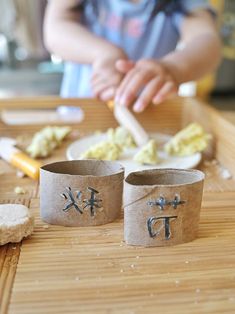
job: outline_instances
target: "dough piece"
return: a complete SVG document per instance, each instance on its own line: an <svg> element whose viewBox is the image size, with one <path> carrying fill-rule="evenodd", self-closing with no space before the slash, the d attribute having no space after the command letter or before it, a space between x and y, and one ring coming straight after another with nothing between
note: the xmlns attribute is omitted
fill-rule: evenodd
<svg viewBox="0 0 235 314"><path fill-rule="evenodd" d="M26 192L27 191L23 188L19 186L17 186L16 188L15 186L14 192L17 194L25 194Z"/></svg>
<svg viewBox="0 0 235 314"><path fill-rule="evenodd" d="M33 138L31 143L26 150L32 158L42 157L46 157L50 155L55 148L59 146L65 137L71 132L71 128L69 127L49 127L49 126L44 128L40 131L35 134Z"/></svg>
<svg viewBox="0 0 235 314"><path fill-rule="evenodd" d="M141 164L145 164L154 165L158 163L159 161L159 159L157 153L157 146L156 141L152 139L137 152L133 159L135 161Z"/></svg>
<svg viewBox="0 0 235 314"><path fill-rule="evenodd" d="M29 236L33 231L34 223L34 219L31 215L27 207L23 205L17 204L2 204L0 207L0 245L3 245L9 242L19 242L25 237Z"/></svg>
<svg viewBox="0 0 235 314"><path fill-rule="evenodd" d="M197 152L200 152L206 149L208 142L212 135L206 134L201 125L197 123L192 123L187 126L187 127L183 129L179 132L164 146L164 150L170 155L181 156L188 156L193 154Z"/></svg>
<svg viewBox="0 0 235 314"><path fill-rule="evenodd" d="M112 128L108 129L107 133L108 139L109 140L119 145L124 148L132 148L136 147L136 143L135 143L134 139L127 129L125 129L125 128L120 126L115 129Z"/></svg>
<svg viewBox="0 0 235 314"><path fill-rule="evenodd" d="M81 155L81 158L85 159L89 159L89 158L93 159L106 160L117 160L120 156L122 152L122 148L117 144L110 141L103 141L99 143L98 143L90 148Z"/></svg>

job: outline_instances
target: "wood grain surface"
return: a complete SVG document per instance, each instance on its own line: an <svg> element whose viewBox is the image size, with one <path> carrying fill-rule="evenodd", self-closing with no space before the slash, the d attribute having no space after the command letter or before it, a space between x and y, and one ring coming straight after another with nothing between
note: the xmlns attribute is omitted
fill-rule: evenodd
<svg viewBox="0 0 235 314"><path fill-rule="evenodd" d="M127 246L123 240L123 214L113 223L98 227L74 228L49 225L41 221L39 214L38 183L28 178L18 178L14 169L0 159L0 171L4 172L0 177L0 203L16 202L27 205L35 216L36 224L33 235L19 244L8 244L0 248L0 296L1 304L0 313L26 314L41 313L178 313L219 313L235 313L235 179L226 180L221 175L221 163L201 163L200 167L206 174L206 178L198 239L190 243L170 247L144 248ZM72 100L68 104L82 105L87 118L82 124L75 127L73 133L51 157L42 162L46 163L57 160L64 160L66 147L76 138L96 129L103 129L116 125L111 112L102 104L88 100L84 101ZM140 119L146 129L171 133L176 132L182 126L184 103L178 99L155 108L149 109ZM9 127L0 123L0 135L18 137L23 145L41 126ZM41 104L46 108L62 103L60 99L43 100ZM34 103L34 99L6 104L13 108L18 105ZM13 188L18 185L26 189L25 195L16 195ZM230 148L226 144L229 163L231 159ZM5 108L6 103L1 102L0 107ZM35 102L40 108L38 98ZM195 106L196 99L190 105ZM191 101L187 100L187 108ZM230 163L223 165L229 167Z"/></svg>

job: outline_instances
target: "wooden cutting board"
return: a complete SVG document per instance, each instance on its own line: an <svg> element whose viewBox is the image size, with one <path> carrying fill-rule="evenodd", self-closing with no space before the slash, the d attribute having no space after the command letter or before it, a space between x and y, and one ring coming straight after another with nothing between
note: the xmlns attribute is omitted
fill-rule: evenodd
<svg viewBox="0 0 235 314"><path fill-rule="evenodd" d="M38 184L30 179L16 177L15 171L0 159L0 170L5 172L0 177L0 203L15 202L29 206L36 219L35 231L31 237L18 244L8 244L0 248L0 294L1 304L0 313L28 314L39 313L176 313L235 313L235 181L223 179L220 174L220 166L214 163L209 165L201 164L201 169L207 173L198 239L190 243L172 247L144 248L127 246L123 241L123 213L114 223L98 227L72 228L48 225L40 220L39 213ZM178 99L176 104L168 103L163 107L145 113L145 118L151 116L147 123L141 118L150 131L165 131L170 130L171 134L181 127L182 103ZM97 109L97 104L87 101L86 122L74 128L82 135L99 128L104 129L110 126L115 126L115 121L106 107L101 104ZM0 133L9 136L31 136L39 127L27 126L19 127L8 127L0 123ZM59 148L53 156L43 162L65 159L65 150L74 138L70 138ZM18 184L27 190L26 194L17 196L13 191ZM162 118L159 125L154 123L153 114L155 118L161 114ZM48 105L58 103L62 100L48 101ZM83 102L75 101L82 106Z"/></svg>

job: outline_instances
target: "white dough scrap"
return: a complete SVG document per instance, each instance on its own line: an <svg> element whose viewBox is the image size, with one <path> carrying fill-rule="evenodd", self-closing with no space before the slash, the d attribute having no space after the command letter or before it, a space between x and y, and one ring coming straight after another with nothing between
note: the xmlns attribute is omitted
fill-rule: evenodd
<svg viewBox="0 0 235 314"><path fill-rule="evenodd" d="M19 204L1 204L0 207L0 246L10 242L19 242L25 237L29 236L33 232L34 224L34 217L30 214L29 210L26 206Z"/></svg>

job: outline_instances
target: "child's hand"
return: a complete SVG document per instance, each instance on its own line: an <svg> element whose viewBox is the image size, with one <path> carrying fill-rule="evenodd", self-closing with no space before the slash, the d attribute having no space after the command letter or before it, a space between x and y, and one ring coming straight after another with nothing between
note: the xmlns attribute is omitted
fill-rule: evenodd
<svg viewBox="0 0 235 314"><path fill-rule="evenodd" d="M122 50L118 48L113 48L113 49L101 55L97 59L93 64L93 72L91 80L91 83L94 96L104 101L107 101L113 99L115 95L117 87L119 86L125 74L121 72L116 69L115 64L118 59L126 59L126 56Z"/></svg>
<svg viewBox="0 0 235 314"><path fill-rule="evenodd" d="M121 72L126 74L120 85L117 90L115 100L119 103L124 106L129 106L135 101L133 108L134 111L138 112L142 112L151 102L155 104L159 104L160 103L177 92L178 88L178 85L174 78L168 69L164 65L163 63L153 60L144 59L137 62L131 66L129 61L128 63L124 60L119 60L116 64L116 68Z"/></svg>

